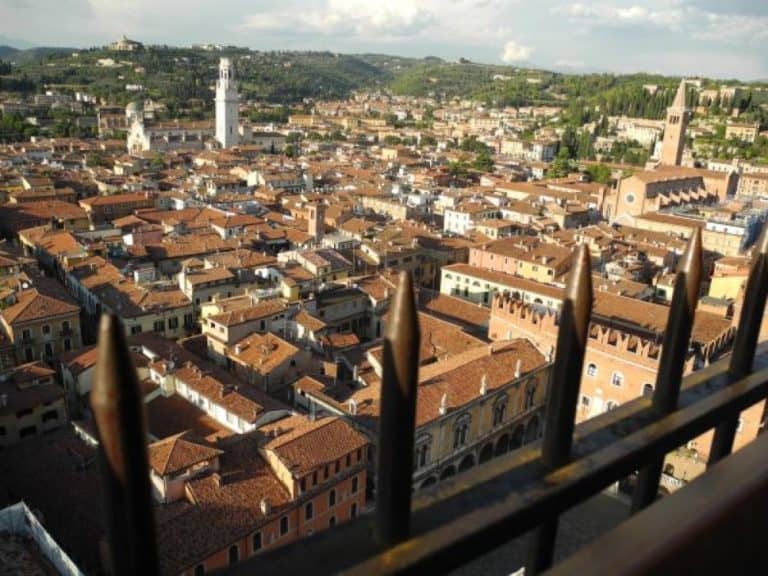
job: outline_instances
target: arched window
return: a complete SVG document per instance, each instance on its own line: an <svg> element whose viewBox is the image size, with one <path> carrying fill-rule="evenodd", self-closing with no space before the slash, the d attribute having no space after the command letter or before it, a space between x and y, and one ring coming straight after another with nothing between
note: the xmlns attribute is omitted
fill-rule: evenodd
<svg viewBox="0 0 768 576"><path fill-rule="evenodd" d="M616 371L612 373L611 384L614 386L619 387L623 386L624 381L624 377L622 373L617 371Z"/></svg>
<svg viewBox="0 0 768 576"><path fill-rule="evenodd" d="M596 377L598 373L598 369L596 364L592 363L589 363L586 370L587 376L592 377L592 378Z"/></svg>
<svg viewBox="0 0 768 576"><path fill-rule="evenodd" d="M504 421L506 413L507 403L507 395L503 395L498 398L494 404L493 409L493 426L496 427L501 425Z"/></svg>
<svg viewBox="0 0 768 576"><path fill-rule="evenodd" d="M308 502L305 506L305 519L310 521L313 517L314 513L313 506L313 502Z"/></svg>
<svg viewBox="0 0 768 576"><path fill-rule="evenodd" d="M648 398L652 397L654 391L654 387L653 385L649 383L645 383L643 386L642 391L642 396L646 398Z"/></svg>
<svg viewBox="0 0 768 576"><path fill-rule="evenodd" d="M335 489L331 489L329 493L329 507L335 506L336 502L336 491Z"/></svg>
<svg viewBox="0 0 768 576"><path fill-rule="evenodd" d="M534 381L527 384L525 391L524 411L534 407L536 388L536 382Z"/></svg>
<svg viewBox="0 0 768 576"><path fill-rule="evenodd" d="M239 548L237 544L230 546L228 553L229 564L232 565L239 561Z"/></svg>
<svg viewBox="0 0 768 576"><path fill-rule="evenodd" d="M255 533L254 533L252 537L252 546L253 552L256 552L262 549L262 535L260 531Z"/></svg>
<svg viewBox="0 0 768 576"><path fill-rule="evenodd" d="M454 449L457 449L467 443L469 432L470 417L467 413L458 418L454 427Z"/></svg>
<svg viewBox="0 0 768 576"><path fill-rule="evenodd" d="M428 465L432 438L429 434L422 434L416 439L415 446L416 444L415 453L415 469L420 469Z"/></svg>

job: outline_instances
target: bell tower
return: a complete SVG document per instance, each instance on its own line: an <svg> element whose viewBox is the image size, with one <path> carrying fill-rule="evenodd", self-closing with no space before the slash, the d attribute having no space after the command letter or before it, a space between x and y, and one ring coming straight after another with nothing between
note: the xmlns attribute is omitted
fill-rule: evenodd
<svg viewBox="0 0 768 576"><path fill-rule="evenodd" d="M236 84L234 77L234 69L229 58L220 58L219 77L216 84L215 108L216 116L216 138L223 148L228 148L237 145L239 140L238 96Z"/></svg>
<svg viewBox="0 0 768 576"><path fill-rule="evenodd" d="M667 109L667 113L662 145L661 156L661 165L679 166L681 163L685 140L685 134L690 114L689 110L686 107L686 84L683 78L678 88L673 104Z"/></svg>

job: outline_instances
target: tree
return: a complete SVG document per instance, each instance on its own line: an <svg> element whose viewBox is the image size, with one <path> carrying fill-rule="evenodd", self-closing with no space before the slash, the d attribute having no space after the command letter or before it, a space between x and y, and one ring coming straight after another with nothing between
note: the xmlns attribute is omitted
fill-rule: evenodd
<svg viewBox="0 0 768 576"><path fill-rule="evenodd" d="M612 172L610 168L603 164L595 164L589 166L586 171L592 181L604 184L610 184Z"/></svg>
<svg viewBox="0 0 768 576"><path fill-rule="evenodd" d="M549 178L561 178L567 176L571 170L571 162L565 150L561 150L558 155L550 164L545 175Z"/></svg>
<svg viewBox="0 0 768 576"><path fill-rule="evenodd" d="M488 172L492 171L494 166L494 162L490 155L487 151L482 151L477 155L472 163L472 167L476 170L484 172Z"/></svg>

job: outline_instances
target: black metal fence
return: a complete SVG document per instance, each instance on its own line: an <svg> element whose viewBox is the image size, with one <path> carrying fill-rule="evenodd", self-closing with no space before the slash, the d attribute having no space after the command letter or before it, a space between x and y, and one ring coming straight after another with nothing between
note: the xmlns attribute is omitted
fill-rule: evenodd
<svg viewBox="0 0 768 576"><path fill-rule="evenodd" d="M401 573L436 574L458 567L525 533L533 532L526 568L527 576L545 571L552 565L559 515L639 469L639 479L633 495L632 514L640 513L619 527L632 538L649 538L652 544L633 548L633 555L577 555L564 563L590 570L563 573L679 573L700 564L711 550L685 560L696 534L733 539L759 525L735 521L735 512L767 500L768 465L755 465L749 477L749 457L767 461L763 438L673 495L641 513L656 498L664 455L714 427L715 431L709 466L731 453L739 412L768 398L768 370L751 371L768 291L768 226L755 249L732 355L684 378L683 373L701 283L702 251L700 231L693 235L678 268L653 398L641 398L574 427L574 422L592 304L590 261L586 246L578 248L568 281L549 388L543 440L423 491L411 498L419 334L411 278L402 274L385 339L377 476L377 514L361 517L298 542L251 557L224 570L232 574L350 573L363 575ZM115 574L152 574L158 571L141 402L122 329L114 317L103 318L93 402L103 453L112 569ZM721 477L737 464L742 474L728 486L695 500L695 486ZM687 520L676 526L663 526L664 507ZM659 530L677 533L680 555ZM661 524L652 524L661 513Z"/></svg>

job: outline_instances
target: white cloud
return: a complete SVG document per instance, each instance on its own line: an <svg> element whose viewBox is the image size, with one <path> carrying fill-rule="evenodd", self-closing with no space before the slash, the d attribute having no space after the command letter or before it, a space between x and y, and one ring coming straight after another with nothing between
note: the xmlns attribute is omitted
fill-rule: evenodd
<svg viewBox="0 0 768 576"><path fill-rule="evenodd" d="M685 9L678 3L667 3L657 10L643 5L619 6L604 2L586 3L576 3L554 6L552 13L566 15L570 20L581 24L612 27L617 27L633 25L648 25L660 28L679 29L685 18Z"/></svg>
<svg viewBox="0 0 768 576"><path fill-rule="evenodd" d="M286 9L248 15L243 27L260 30L281 30L322 35L352 34L359 36L381 35L395 37L415 34L430 26L435 20L434 11L424 2L404 0L389 0L385 2L372 2L365 0L330 0L308 10L303 10L294 6Z"/></svg>
<svg viewBox="0 0 768 576"><path fill-rule="evenodd" d="M764 16L728 13L724 14L708 12L704 14L703 25L697 26L693 33L695 38L716 41L753 43L757 41L768 39L768 16Z"/></svg>
<svg viewBox="0 0 768 576"><path fill-rule="evenodd" d="M520 44L513 40L509 40L504 46L504 50L501 56L502 61L509 63L528 60L534 51L532 47Z"/></svg>

